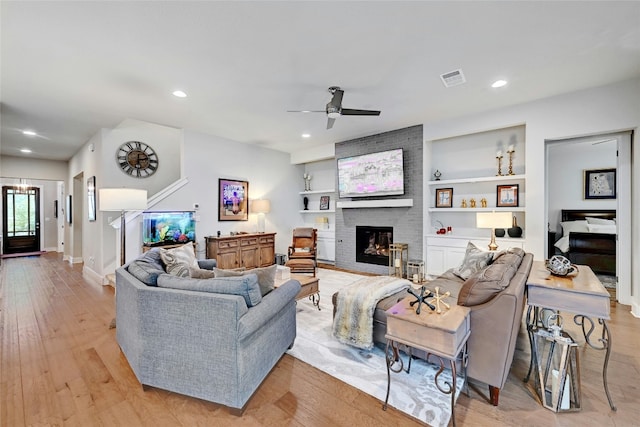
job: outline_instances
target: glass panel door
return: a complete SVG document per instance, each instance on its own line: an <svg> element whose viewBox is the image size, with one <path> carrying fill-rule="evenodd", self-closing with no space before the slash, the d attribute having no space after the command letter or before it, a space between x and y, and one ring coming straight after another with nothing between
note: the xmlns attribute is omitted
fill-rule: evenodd
<svg viewBox="0 0 640 427"><path fill-rule="evenodd" d="M3 233L4 237L3 244L3 253L8 254L31 252L35 252L40 251L40 231L39 208L39 188L24 186L3 186Z"/></svg>

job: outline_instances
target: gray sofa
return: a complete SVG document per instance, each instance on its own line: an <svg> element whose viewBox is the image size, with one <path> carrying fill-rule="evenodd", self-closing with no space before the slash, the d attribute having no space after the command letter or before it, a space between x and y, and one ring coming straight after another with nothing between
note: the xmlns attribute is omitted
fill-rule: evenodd
<svg viewBox="0 0 640 427"><path fill-rule="evenodd" d="M147 285L132 275L128 264L116 270L116 299L117 341L137 378L143 386L151 386L225 405L237 416L243 412L250 398L287 349L293 345L296 334L295 298L300 289L300 283L292 279L260 298L258 303L249 301L241 295L217 293L206 286L222 286L227 293L232 285L256 289L257 278L255 274L238 277L203 279L184 278L160 274L156 276L158 286ZM212 268L216 264L207 260L199 265ZM186 290L191 286L198 290Z"/></svg>
<svg viewBox="0 0 640 427"><path fill-rule="evenodd" d="M427 284L428 289L441 288L441 293L452 292L449 302L454 301L470 308L470 324L471 332L468 342L468 362L467 373L469 377L489 385L490 400L493 405L498 406L500 388L504 386L512 363L517 338L523 317L526 283L533 261L533 255L518 249L510 249L491 264L480 269L464 279L458 276L462 272L452 269ZM409 296L405 290L383 299L378 303L374 312L373 341L382 344L386 343L386 311L399 301ZM414 355L425 358L424 353L414 351ZM336 301L336 295L333 296L334 306Z"/></svg>

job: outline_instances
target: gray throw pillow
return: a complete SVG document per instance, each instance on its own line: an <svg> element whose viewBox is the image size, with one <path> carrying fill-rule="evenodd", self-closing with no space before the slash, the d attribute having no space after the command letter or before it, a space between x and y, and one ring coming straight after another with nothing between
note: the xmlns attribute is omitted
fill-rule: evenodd
<svg viewBox="0 0 640 427"><path fill-rule="evenodd" d="M486 267L491 261L493 257L493 253L480 249L471 242L468 243L465 256L461 265L453 270L453 273L465 280L466 280L474 274Z"/></svg>
<svg viewBox="0 0 640 427"><path fill-rule="evenodd" d="M277 266L278 265L274 264L270 266L241 271L220 269L216 268L213 269L216 277L223 277L242 276L248 274L256 274L258 279L258 283L260 287L261 295L264 296L274 289Z"/></svg>
<svg viewBox="0 0 640 427"><path fill-rule="evenodd" d="M190 268L199 268L192 243L189 243L179 247L170 249L161 249L161 257L166 266L166 272L172 275L183 277L190 277Z"/></svg>
<svg viewBox="0 0 640 427"><path fill-rule="evenodd" d="M157 286L157 276L165 272L163 264L160 257L160 251L156 249L153 249L144 253L143 256L131 262L127 267L127 271L135 277L135 278L149 286Z"/></svg>
<svg viewBox="0 0 640 427"><path fill-rule="evenodd" d="M158 287L204 292L238 295L243 297L248 307L252 307L260 303L262 298L256 275L252 274L240 277L233 277L202 279L197 279L174 276L169 274L161 274L158 278Z"/></svg>

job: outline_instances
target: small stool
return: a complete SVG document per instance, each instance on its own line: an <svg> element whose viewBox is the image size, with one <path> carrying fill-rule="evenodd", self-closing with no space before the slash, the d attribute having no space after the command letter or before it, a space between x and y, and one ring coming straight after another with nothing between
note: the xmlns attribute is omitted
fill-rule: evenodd
<svg viewBox="0 0 640 427"><path fill-rule="evenodd" d="M288 260L285 265L291 269L291 273L312 273L314 278L316 275L316 264L313 259L303 258L298 259L294 258Z"/></svg>

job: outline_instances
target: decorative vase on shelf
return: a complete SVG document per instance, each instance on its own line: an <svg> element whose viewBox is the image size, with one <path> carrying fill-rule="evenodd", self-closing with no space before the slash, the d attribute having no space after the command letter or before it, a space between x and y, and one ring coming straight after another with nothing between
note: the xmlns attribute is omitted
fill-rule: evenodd
<svg viewBox="0 0 640 427"><path fill-rule="evenodd" d="M502 228L497 228L494 230L496 238L497 237L504 237L505 235L505 230Z"/></svg>
<svg viewBox="0 0 640 427"><path fill-rule="evenodd" d="M309 200L306 196L303 198L304 210L308 210L308 206Z"/></svg>
<svg viewBox="0 0 640 427"><path fill-rule="evenodd" d="M517 225L517 221L516 216L513 216L513 218L512 227L507 230L508 233L510 237L514 238L518 238L522 236L522 228Z"/></svg>

